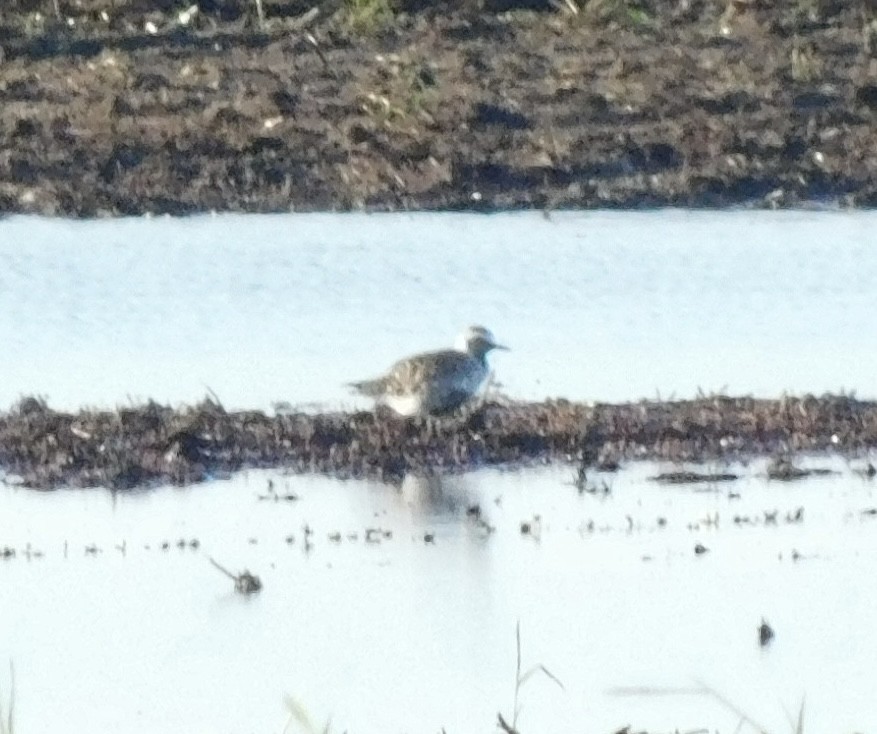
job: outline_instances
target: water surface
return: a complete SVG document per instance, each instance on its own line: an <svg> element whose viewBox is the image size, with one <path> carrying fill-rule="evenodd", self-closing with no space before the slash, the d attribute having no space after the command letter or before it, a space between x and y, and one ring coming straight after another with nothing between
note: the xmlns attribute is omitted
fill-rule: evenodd
<svg viewBox="0 0 877 734"><path fill-rule="evenodd" d="M831 465L838 474L792 484L765 481L762 463L732 468L745 476L733 485L663 488L646 477L671 466L636 464L602 478L612 491L579 494L568 466L509 473L486 471L439 481L408 477L401 487L255 472L190 488L112 494L104 490L38 492L0 485L0 543L17 555L0 563L0 697L9 692L5 658L15 660L16 731L280 732L287 718L283 696L294 696L320 724L331 716L335 732L493 731L497 710L511 717L517 622L521 624L524 664L542 663L564 682L563 691L544 676L533 678L522 691L521 731L737 730L740 717L695 687L710 686L770 732L785 732L806 695L806 731L864 732L877 725L873 570L877 553L874 487L838 457L809 461ZM612 401L720 390L764 396L854 388L865 398L877 395L872 342L877 253L870 245L875 213L662 212L634 214L380 215L237 216L84 222L16 218L0 221L0 407L35 392L59 409L145 400L192 403L211 389L230 407L269 409L276 400L325 409L355 406L342 383L379 372L402 354L449 344L462 325L482 321L514 349L494 359L498 379L512 397ZM265 582L261 594L243 599L207 560L211 556L234 570L250 569ZM764 616L777 632L769 648L758 646L757 628ZM260 501L269 484L298 501Z"/></svg>
<svg viewBox="0 0 877 734"><path fill-rule="evenodd" d="M829 212L655 212L647 213L498 214L326 215L235 216L73 222L20 217L0 221L0 344L4 344L0 405L9 405L22 394L43 393L55 407L108 406L151 398L172 403L196 401L212 388L228 407L267 408L276 400L338 408L355 404L342 384L379 373L400 355L450 345L462 326L481 321L514 350L494 357L497 378L510 395L527 400L549 396L608 401L722 390L774 397L784 390L800 393L855 388L861 396L877 396L877 379L870 336L877 307L877 251L870 245L877 214Z"/></svg>
<svg viewBox="0 0 877 734"><path fill-rule="evenodd" d="M665 693L706 683L771 731L790 731L784 710L796 711L806 695L807 731L869 731L877 720L872 675L877 646L873 620L877 520L861 512L877 505L874 489L840 460L812 460L841 473L792 485L764 480L762 464L732 468L745 476L731 486L661 487L646 478L667 466L643 464L593 480L611 485L610 494L580 494L569 482L572 471L560 467L516 473L486 471L437 482L409 477L401 487L252 472L206 486L112 495L104 490L37 493L8 487L0 491L0 539L19 553L0 566L5 592L0 611L0 649L15 660L18 731L279 732L285 720L284 695L294 695L316 719L332 718L336 732L491 731L497 711L510 712L515 666L515 624L521 622L524 664L544 663L566 686L562 691L546 678L535 678L523 689L522 731L613 731L629 723L637 730L736 730L737 718L709 696ZM231 582L209 565L208 555L236 570L247 568L261 577L265 589L252 599L233 594ZM258 500L271 479L279 492L296 492L297 502ZM756 631L763 615L777 634L769 648L759 648ZM477 503L489 532L466 512ZM779 510L777 525L763 525L764 511ZM753 517L757 525L736 525L734 515ZM785 522L800 507L804 508L803 523ZM194 537L201 543L198 549L174 545ZM28 544L41 558L23 556ZM304 525L313 531L306 551Z"/></svg>

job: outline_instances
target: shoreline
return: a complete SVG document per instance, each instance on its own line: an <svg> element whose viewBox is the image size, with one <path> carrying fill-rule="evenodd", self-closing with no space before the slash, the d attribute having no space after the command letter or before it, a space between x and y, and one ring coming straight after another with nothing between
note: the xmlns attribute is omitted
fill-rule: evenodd
<svg viewBox="0 0 877 734"><path fill-rule="evenodd" d="M872 145L877 109L877 13L855 3L776 8L758 0L728 4L704 2L575 3L566 10L535 2L450 2L439 11L407 0L372 0L357 7L381 11L376 17L353 14L354 4L264 0L264 19L257 19L252 0L231 0L197 12L136 0L118 6L95 0L60 4L60 17L21 6L3 11L0 50L0 214L26 213L76 217L227 212L468 210L489 212L522 209L797 207L811 203L843 208L877 205L877 154Z"/></svg>
<svg viewBox="0 0 877 734"><path fill-rule="evenodd" d="M321 474L334 477L400 482L406 474L453 473L489 467L518 468L551 462L567 463L584 486L588 471L616 471L622 462L634 460L670 461L676 464L743 461L760 456L774 456L778 479L799 479L793 460L797 453L829 452L860 457L877 445L877 403L840 395L789 397L771 400L718 395L693 400L586 405L560 400L541 403L490 402L448 418L424 420L370 412L318 414L287 413L270 416L260 411L228 411L209 399L197 405L172 408L154 403L108 411L56 412L36 398L26 398L0 417L0 468L6 473L5 482L40 489L101 486L115 490L198 483L250 468L278 468L294 474ZM682 471L667 474L666 481L698 481Z"/></svg>

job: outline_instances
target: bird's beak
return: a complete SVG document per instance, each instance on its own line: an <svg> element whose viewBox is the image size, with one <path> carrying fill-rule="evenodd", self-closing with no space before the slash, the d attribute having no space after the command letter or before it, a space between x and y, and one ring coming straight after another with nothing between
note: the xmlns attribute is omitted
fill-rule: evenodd
<svg viewBox="0 0 877 734"><path fill-rule="evenodd" d="M506 346L499 344L493 344L491 348L495 350L510 351L510 349Z"/></svg>

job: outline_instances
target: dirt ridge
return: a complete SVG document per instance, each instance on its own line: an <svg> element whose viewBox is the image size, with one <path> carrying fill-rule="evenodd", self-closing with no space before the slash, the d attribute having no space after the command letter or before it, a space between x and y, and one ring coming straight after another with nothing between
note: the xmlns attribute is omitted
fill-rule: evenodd
<svg viewBox="0 0 877 734"><path fill-rule="evenodd" d="M174 408L153 403L109 411L55 412L39 399L27 397L0 418L0 466L7 474L6 480L37 488L104 486L120 490L166 483L188 485L248 468L279 468L294 473L319 473L341 478L369 478L397 482L407 473L459 472L490 466L518 467L547 462L567 462L583 471L616 468L621 460L656 459L678 462L733 461L760 455L790 456L797 452L839 452L850 456L864 454L877 445L877 404L840 394L761 400L748 397L709 396L687 401L588 405L560 400L540 403L490 402L455 416L439 419L406 419L382 413L293 413L270 416L258 411L227 411L214 401Z"/></svg>
<svg viewBox="0 0 877 734"><path fill-rule="evenodd" d="M751 205L778 207L815 203L872 207L877 200L877 11L871 1L805 0L783 4L760 0L550 0L419 3L412 0L370 0L306 3L295 0L263 0L263 19L258 19L254 0L201 0L190 5L161 0L57 0L58 16L52 0L13 0L0 11L0 213L30 212L71 217L236 211L560 208Z"/></svg>

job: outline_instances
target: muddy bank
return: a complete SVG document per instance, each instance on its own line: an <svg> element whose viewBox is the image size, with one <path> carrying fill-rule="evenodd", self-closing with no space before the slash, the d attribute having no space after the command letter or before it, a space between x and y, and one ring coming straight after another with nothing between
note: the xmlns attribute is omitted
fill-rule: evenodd
<svg viewBox="0 0 877 734"><path fill-rule="evenodd" d="M108 412L61 413L30 397L0 418L0 468L34 488L104 486L120 490L163 483L184 484L202 481L248 467L281 467L297 473L317 472L339 477L365 477L397 482L408 472L460 471L498 465L513 467L548 461L568 461L584 469L612 469L626 459L659 459L677 461L731 460L759 455L830 449L852 454L877 446L877 404L842 396L807 397L776 400L712 397L691 401L590 406L566 402L489 404L463 415L428 421L371 413L311 415L305 413L271 416L258 412L229 412L213 402L177 409L154 404Z"/></svg>
<svg viewBox="0 0 877 734"><path fill-rule="evenodd" d="M877 109L877 11L869 0L812 0L790 3L744 0L463 0L435 4L408 0L263 0L260 20L257 0L10 0L0 11L0 211L86 216L231 210L250 211L544 207L794 205L816 200L862 207L877 203L877 149L873 146Z"/></svg>

